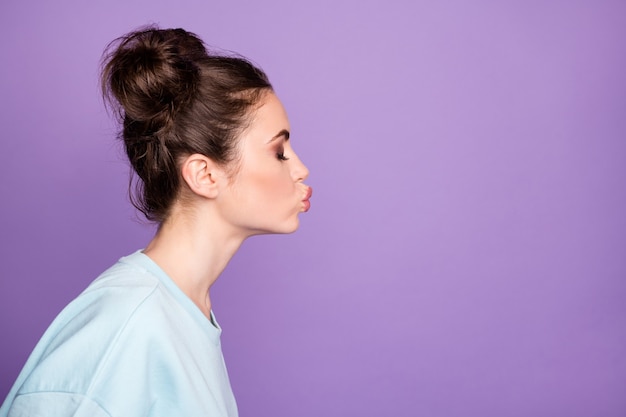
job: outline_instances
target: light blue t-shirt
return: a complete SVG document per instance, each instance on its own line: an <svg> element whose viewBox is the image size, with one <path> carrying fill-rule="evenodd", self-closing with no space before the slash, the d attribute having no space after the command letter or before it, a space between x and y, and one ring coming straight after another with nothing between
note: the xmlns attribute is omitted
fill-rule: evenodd
<svg viewBox="0 0 626 417"><path fill-rule="evenodd" d="M0 417L144 417L237 417L237 410L224 363L220 345L221 330L215 321L208 320L197 307L151 259L139 251L122 259L106 271L60 313L37 344L0 410Z"/></svg>

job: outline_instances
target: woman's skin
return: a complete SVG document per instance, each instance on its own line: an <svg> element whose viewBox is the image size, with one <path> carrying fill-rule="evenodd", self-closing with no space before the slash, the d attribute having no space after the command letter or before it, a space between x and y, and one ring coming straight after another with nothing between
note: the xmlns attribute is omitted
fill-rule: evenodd
<svg viewBox="0 0 626 417"><path fill-rule="evenodd" d="M229 166L218 165L205 155L193 154L183 160L181 167L184 188L180 198L175 201L168 217L161 225L155 237L143 252L157 263L209 319L211 308L209 293L210 288L244 240L252 235L268 233L289 233L296 230L299 224L298 213L308 210L311 188L303 184L309 173L292 149L289 139L289 121L280 100L272 93L266 93L254 114L251 122L238 141L238 159Z"/></svg>

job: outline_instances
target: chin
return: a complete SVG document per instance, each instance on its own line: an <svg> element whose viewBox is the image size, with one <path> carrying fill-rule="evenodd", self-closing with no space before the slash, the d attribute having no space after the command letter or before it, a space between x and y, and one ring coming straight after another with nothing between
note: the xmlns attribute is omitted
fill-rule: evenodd
<svg viewBox="0 0 626 417"><path fill-rule="evenodd" d="M286 224L282 227L274 231L268 233L281 234L290 234L295 232L299 227L299 221L296 217L295 221L293 221L288 224Z"/></svg>
<svg viewBox="0 0 626 417"><path fill-rule="evenodd" d="M290 234L295 232L299 227L299 220L297 217L295 219L284 223L278 226L269 226L262 227L252 230L251 235L281 234Z"/></svg>

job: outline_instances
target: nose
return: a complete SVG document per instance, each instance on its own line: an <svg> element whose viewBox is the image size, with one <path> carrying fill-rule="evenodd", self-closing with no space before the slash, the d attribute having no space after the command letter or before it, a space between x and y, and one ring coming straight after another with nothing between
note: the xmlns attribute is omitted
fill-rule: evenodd
<svg viewBox="0 0 626 417"><path fill-rule="evenodd" d="M293 161L292 171L292 175L293 179L297 182L303 182L309 175L309 170L299 158L297 155L293 155L292 161Z"/></svg>

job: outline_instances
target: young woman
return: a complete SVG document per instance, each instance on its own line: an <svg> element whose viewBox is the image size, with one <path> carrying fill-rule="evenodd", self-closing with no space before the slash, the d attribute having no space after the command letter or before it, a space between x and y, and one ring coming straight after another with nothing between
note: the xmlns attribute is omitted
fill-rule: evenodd
<svg viewBox="0 0 626 417"><path fill-rule="evenodd" d="M197 36L181 29L148 28L118 39L110 47L105 58L102 77L104 92L121 116L123 141L131 164L139 180L133 203L147 218L158 223L158 232L146 248L126 257L107 270L61 312L38 343L0 410L0 416L77 416L84 417L185 416L237 416L237 411L220 348L220 328L211 310L210 288L240 245L249 236L266 233L288 233L297 230L299 213L308 211L311 188L303 184L309 173L290 146L288 119L265 74L243 58L210 54Z"/></svg>

